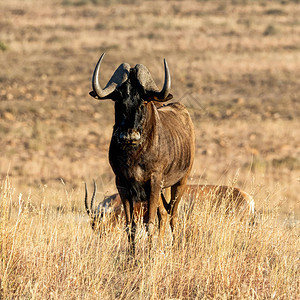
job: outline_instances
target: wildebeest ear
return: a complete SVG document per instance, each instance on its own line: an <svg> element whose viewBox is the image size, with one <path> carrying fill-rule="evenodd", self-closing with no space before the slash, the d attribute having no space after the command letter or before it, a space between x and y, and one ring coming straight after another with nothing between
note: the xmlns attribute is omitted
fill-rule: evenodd
<svg viewBox="0 0 300 300"><path fill-rule="evenodd" d="M151 98L150 101L153 100L153 101L164 102L171 100L173 97L173 95L169 93L167 97L164 99L159 99L155 96L154 95L152 100Z"/></svg>
<svg viewBox="0 0 300 300"><path fill-rule="evenodd" d="M96 93L94 92L96 91L91 91L90 93L89 91L89 95L94 98L96 99L100 99Z"/></svg>

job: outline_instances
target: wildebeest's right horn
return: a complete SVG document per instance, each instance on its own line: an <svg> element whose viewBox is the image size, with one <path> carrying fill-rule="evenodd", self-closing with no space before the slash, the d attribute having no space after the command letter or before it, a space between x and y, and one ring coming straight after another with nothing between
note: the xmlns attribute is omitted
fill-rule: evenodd
<svg viewBox="0 0 300 300"><path fill-rule="evenodd" d="M92 82L93 91L89 93L91 96L97 99L108 99L118 86L119 86L128 79L130 68L129 64L124 63L120 65L114 73L113 75L104 89L101 88L99 79L100 69L101 63L105 54L106 53L103 53L100 58L96 65L93 75Z"/></svg>
<svg viewBox="0 0 300 300"><path fill-rule="evenodd" d="M164 67L165 75L164 84L162 89L160 92L152 77L149 71L144 65L140 64L135 65L136 76L139 83L143 88L144 89L146 101L152 101L152 100L160 102L164 102L169 100L173 98L173 96L168 92L170 92L171 84L171 78L169 70L168 65L165 59L164 60Z"/></svg>

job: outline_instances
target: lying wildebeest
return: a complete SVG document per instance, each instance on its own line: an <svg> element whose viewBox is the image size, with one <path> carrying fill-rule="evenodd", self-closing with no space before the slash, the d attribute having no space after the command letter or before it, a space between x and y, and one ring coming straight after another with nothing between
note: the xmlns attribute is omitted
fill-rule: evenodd
<svg viewBox="0 0 300 300"><path fill-rule="evenodd" d="M116 185L123 204L126 218L128 236L132 255L135 251L134 242L136 225L133 216L133 203L138 202L147 202L147 214L146 221L151 245L151 238L153 233L155 218L158 210L159 218L160 239L163 237L168 212L171 216L170 223L173 232L176 222L178 205L184 191L194 158L195 146L194 128L189 113L181 103L172 103L165 105L157 105L158 102L166 102L174 97L170 94L171 80L167 63L164 59L165 79L163 87L160 92L146 66L138 64L133 69L126 63L121 64L114 73L105 88L101 88L99 80L100 67L104 54L102 54L94 70L92 82L93 90L90 95L97 99L112 99L115 103L115 122L109 150L109 161L116 177ZM168 204L160 198L161 189L171 187L171 200Z"/></svg>
<svg viewBox="0 0 300 300"><path fill-rule="evenodd" d="M255 204L252 196L238 188L229 186L207 185L187 185L183 196L185 203L184 203L186 211L189 214L193 208L193 206L196 201L202 203L206 200L210 202L209 206L213 208L218 208L223 206L226 211L234 211L240 216L249 218L250 222L254 220L254 208ZM85 193L85 204L87 212L90 217L92 229L96 231L103 225L108 225L114 228L117 224L125 222L125 214L120 196L118 193L106 197L103 201L98 204L97 208L94 207L95 198L97 187L94 181L94 191L92 196L90 206L88 203L87 187ZM145 202L137 202L134 206L134 214L136 218L145 217L147 206Z"/></svg>

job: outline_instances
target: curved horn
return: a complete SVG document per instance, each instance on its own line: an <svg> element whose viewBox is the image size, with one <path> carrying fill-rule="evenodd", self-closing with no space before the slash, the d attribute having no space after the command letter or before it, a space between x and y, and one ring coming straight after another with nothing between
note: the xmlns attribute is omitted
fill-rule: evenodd
<svg viewBox="0 0 300 300"><path fill-rule="evenodd" d="M88 205L87 199L88 199L87 185L85 182L85 207L88 215L90 216L90 209Z"/></svg>
<svg viewBox="0 0 300 300"><path fill-rule="evenodd" d="M93 208L94 204L95 197L97 189L96 183L95 180L93 180L94 184L94 189L91 201L91 204L89 208L88 201L88 196L87 185L85 182L85 207L88 215L92 217L93 217L95 213Z"/></svg>
<svg viewBox="0 0 300 300"><path fill-rule="evenodd" d="M108 86L104 89L101 88L99 79L100 69L101 63L105 54L106 53L103 53L100 58L95 67L93 75L92 82L93 92L90 92L90 95L97 99L102 99L109 95L110 94L115 90L116 86L112 85Z"/></svg>
<svg viewBox="0 0 300 300"><path fill-rule="evenodd" d="M166 59L164 59L164 65L165 75L164 84L162 89L160 92L156 92L154 93L154 97L156 101L161 102L166 101L172 99L173 96L169 93L171 88L171 78L168 66Z"/></svg>
<svg viewBox="0 0 300 300"><path fill-rule="evenodd" d="M91 201L91 210L95 211L94 210L93 208L94 204L95 197L97 190L97 186L95 180L93 180L94 185L94 189Z"/></svg>
<svg viewBox="0 0 300 300"><path fill-rule="evenodd" d="M93 75L92 82L93 91L89 93L93 97L97 99L107 99L112 97L112 95L111 95L115 90L118 87L127 80L129 75L130 69L130 65L126 63L121 64L116 70L109 81L104 89L101 88L100 83L100 69L101 63L105 54L104 52L96 65Z"/></svg>

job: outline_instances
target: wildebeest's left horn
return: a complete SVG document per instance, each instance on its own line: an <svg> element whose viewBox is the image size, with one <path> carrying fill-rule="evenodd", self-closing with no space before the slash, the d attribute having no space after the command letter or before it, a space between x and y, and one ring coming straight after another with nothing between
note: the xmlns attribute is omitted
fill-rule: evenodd
<svg viewBox="0 0 300 300"><path fill-rule="evenodd" d="M164 63L165 77L164 84L162 90L159 92L155 92L154 95L154 99L159 102L163 102L169 100L173 98L173 96L169 93L171 88L171 78L168 66L166 59L164 59Z"/></svg>
<svg viewBox="0 0 300 300"><path fill-rule="evenodd" d="M97 99L107 99L111 97L111 95L115 90L115 89L128 79L130 68L129 64L124 63L119 66L109 81L104 89L101 88L99 75L100 73L100 69L101 63L105 54L106 53L103 53L100 58L96 65L93 75L92 82L93 91L89 93L91 96Z"/></svg>
<svg viewBox="0 0 300 300"><path fill-rule="evenodd" d="M85 206L87 213L90 217L94 217L95 212L93 208L94 204L95 194L96 196L97 186L95 180L93 181L94 183L94 189L91 201L91 204L89 208L88 201L88 195L86 182L85 185Z"/></svg>
<svg viewBox="0 0 300 300"><path fill-rule="evenodd" d="M170 100L173 96L168 92L170 92L171 84L171 78L169 70L168 65L165 59L164 60L165 79L163 87L161 91L159 91L149 71L145 66L141 64L137 64L135 67L137 79L140 84L143 88L146 94L147 100L150 101L154 100L155 101L162 102Z"/></svg>

